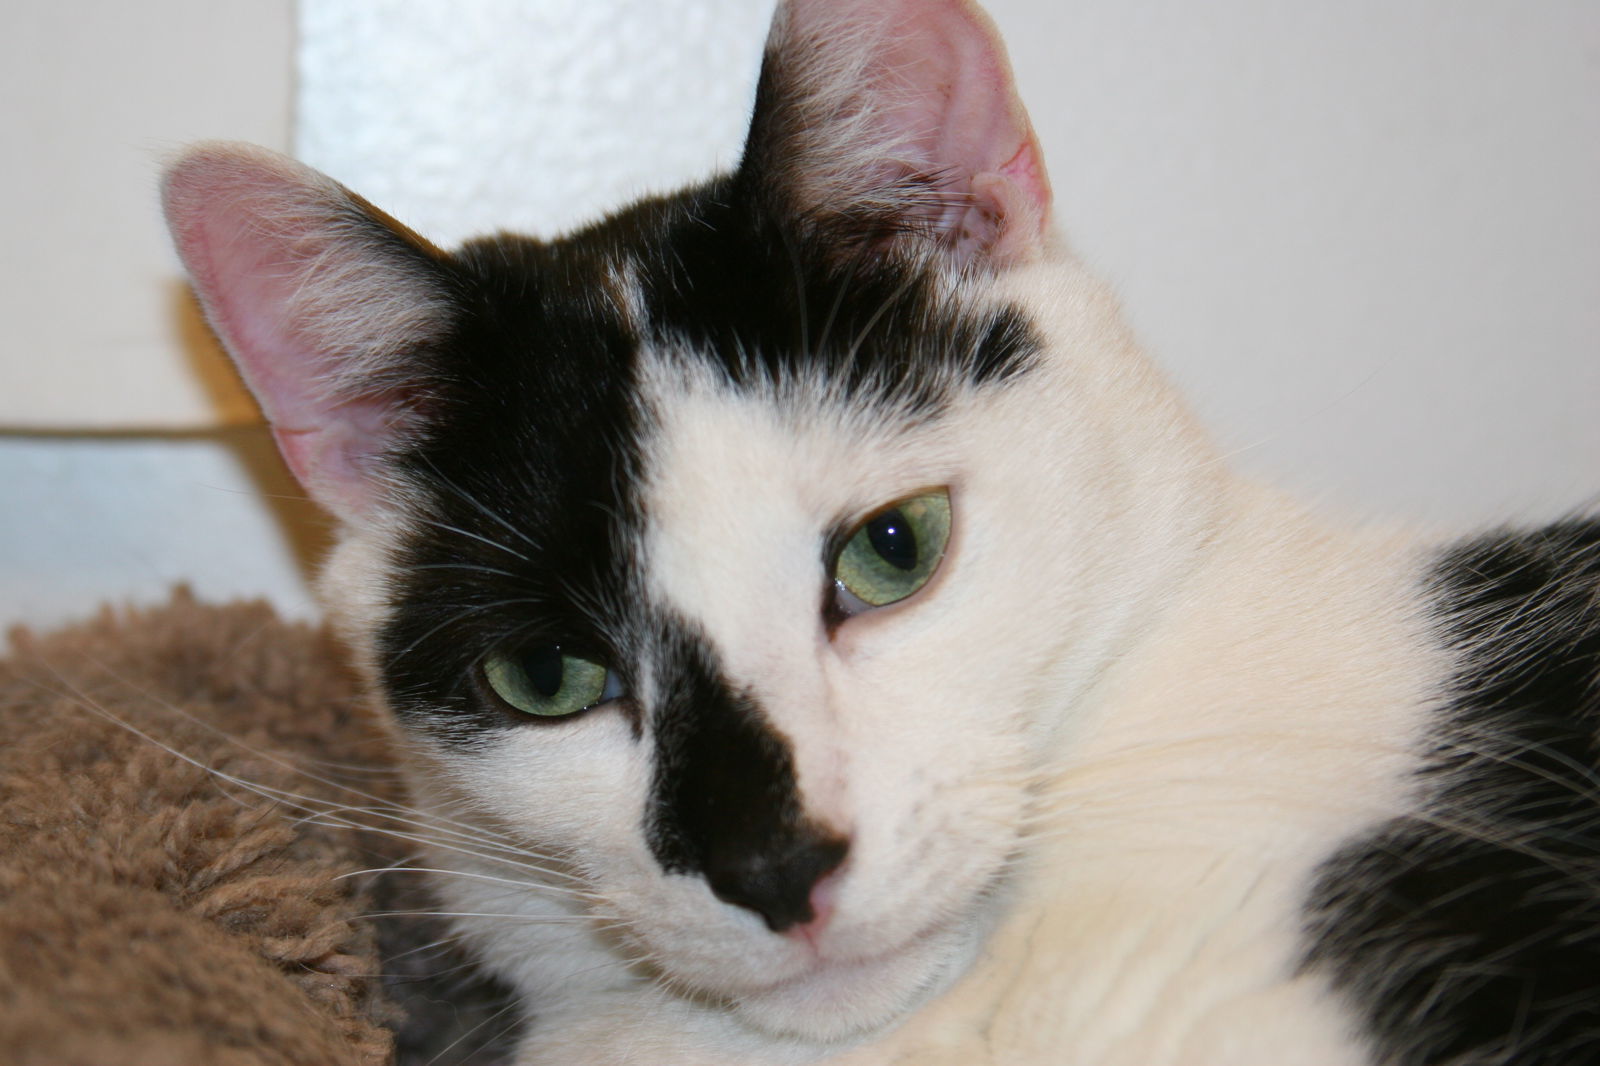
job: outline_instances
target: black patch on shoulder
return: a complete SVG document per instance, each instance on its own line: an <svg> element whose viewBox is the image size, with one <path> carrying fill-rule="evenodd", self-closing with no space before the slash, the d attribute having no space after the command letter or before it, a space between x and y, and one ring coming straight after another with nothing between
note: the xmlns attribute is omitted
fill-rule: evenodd
<svg viewBox="0 0 1600 1066"><path fill-rule="evenodd" d="M813 918L809 895L814 884L843 860L847 843L804 817L788 743L765 719L753 695L736 687L721 675L711 645L685 622L664 621L658 659L658 695L653 719L656 755L651 807L645 825L649 847L666 873L702 874L719 899L757 912L775 932Z"/></svg>
<svg viewBox="0 0 1600 1066"><path fill-rule="evenodd" d="M1376 1061L1403 1066L1600 1063L1600 521L1572 520L1532 532L1498 534L1455 546L1439 557L1428 582L1442 638L1461 660L1435 727L1433 746L1420 773L1421 814L1394 820L1342 850L1322 867L1310 903L1308 967L1323 970L1357 1009L1371 1036Z"/></svg>

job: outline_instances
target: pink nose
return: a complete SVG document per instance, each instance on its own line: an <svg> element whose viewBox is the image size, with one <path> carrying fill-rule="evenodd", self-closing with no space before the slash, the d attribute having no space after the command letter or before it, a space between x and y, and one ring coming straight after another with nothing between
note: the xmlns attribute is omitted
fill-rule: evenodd
<svg viewBox="0 0 1600 1066"><path fill-rule="evenodd" d="M843 875L843 869L836 866L812 886L808 899L812 915L811 919L791 927L788 932L807 942L816 948L835 911L839 885Z"/></svg>

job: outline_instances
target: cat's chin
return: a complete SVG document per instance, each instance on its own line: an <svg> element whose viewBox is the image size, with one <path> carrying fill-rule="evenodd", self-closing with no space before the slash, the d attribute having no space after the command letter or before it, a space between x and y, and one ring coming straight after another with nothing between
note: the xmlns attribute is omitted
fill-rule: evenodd
<svg viewBox="0 0 1600 1066"><path fill-rule="evenodd" d="M824 1043L836 1043L857 1039L894 1025L907 1013L943 989L970 964L977 939L952 929L919 937L900 949L862 959L834 961L820 960L813 968L767 987L733 997L734 1009L746 1025L771 1035Z"/></svg>

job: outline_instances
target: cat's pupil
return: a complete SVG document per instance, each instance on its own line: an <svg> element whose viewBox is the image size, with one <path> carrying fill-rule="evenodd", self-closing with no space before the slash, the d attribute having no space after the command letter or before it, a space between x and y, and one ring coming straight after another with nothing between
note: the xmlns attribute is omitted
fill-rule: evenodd
<svg viewBox="0 0 1600 1066"><path fill-rule="evenodd" d="M563 656L558 646L551 644L536 648L526 654L522 662L523 669L529 684L544 698L553 698L561 689L564 675Z"/></svg>
<svg viewBox="0 0 1600 1066"><path fill-rule="evenodd" d="M879 515L867 523L867 534L872 547L883 559L898 569L908 572L916 567L919 547L910 524L897 507Z"/></svg>

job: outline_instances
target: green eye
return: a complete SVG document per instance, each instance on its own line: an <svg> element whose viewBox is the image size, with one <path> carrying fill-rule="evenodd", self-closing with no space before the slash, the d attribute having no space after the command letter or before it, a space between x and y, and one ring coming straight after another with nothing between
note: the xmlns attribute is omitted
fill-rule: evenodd
<svg viewBox="0 0 1600 1066"><path fill-rule="evenodd" d="M869 517L849 537L835 564L834 579L846 614L903 600L922 588L937 568L947 546L952 515L947 490L940 489L896 502ZM860 602L853 612L844 594Z"/></svg>
<svg viewBox="0 0 1600 1066"><path fill-rule="evenodd" d="M484 678L494 693L516 710L538 717L561 717L571 715L620 695L620 689L613 676L603 664L563 652L558 644L548 643L512 651L492 653L483 663Z"/></svg>

